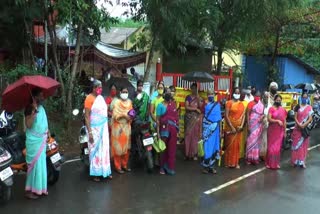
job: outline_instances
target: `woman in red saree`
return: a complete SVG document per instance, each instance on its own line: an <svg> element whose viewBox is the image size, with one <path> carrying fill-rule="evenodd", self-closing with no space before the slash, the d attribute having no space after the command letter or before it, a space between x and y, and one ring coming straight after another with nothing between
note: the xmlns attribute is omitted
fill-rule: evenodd
<svg viewBox="0 0 320 214"><path fill-rule="evenodd" d="M192 94L187 96L185 100L185 107L186 109L184 126L185 138L184 136L185 146L185 159L192 159L197 160L198 147L198 143L201 137L202 129L201 131L202 125L202 110L201 112L202 104L202 100L199 96L197 90L197 83L192 83L191 88Z"/></svg>
<svg viewBox="0 0 320 214"><path fill-rule="evenodd" d="M157 118L157 125L158 123L157 130L158 134L165 143L166 147L165 151L161 154L160 163L160 174L164 174L166 173L170 175L175 175L175 161L177 141L178 127L178 123L179 117L175 102L172 97L169 88L164 96L164 101L158 105L156 110Z"/></svg>
<svg viewBox="0 0 320 214"><path fill-rule="evenodd" d="M292 145L291 164L294 166L299 166L303 168L306 168L306 160L308 149L309 141L309 137L304 137L302 134L302 130L312 121L312 117L313 111L311 106L307 104L308 96L306 92L302 95L300 107L296 111L295 117L296 125L295 129L293 130L292 137L293 141Z"/></svg>
<svg viewBox="0 0 320 214"><path fill-rule="evenodd" d="M246 142L246 160L247 164L258 164L259 162L259 150L262 140L262 134L264 123L263 125L264 113L264 106L262 102L260 100L260 96L255 96L253 101L251 101L248 105L247 116L249 135Z"/></svg>
<svg viewBox="0 0 320 214"><path fill-rule="evenodd" d="M226 123L224 133L225 131L224 149L225 147L224 160L224 166L234 168L235 166L238 170L240 168L239 164L240 152L240 143L242 139L242 132L245 119L245 107L242 102L239 101L240 97L240 92L239 88L235 88L232 100L227 101L226 106L226 114L225 112Z"/></svg>
<svg viewBox="0 0 320 214"><path fill-rule="evenodd" d="M266 161L265 163L267 168L274 169L279 169L280 167L280 158L281 146L285 135L286 125L286 118L287 114L286 110L282 107L281 106L282 97L278 94L276 94L274 98L274 102L273 106L269 108L268 118L269 124L267 136L267 150Z"/></svg>

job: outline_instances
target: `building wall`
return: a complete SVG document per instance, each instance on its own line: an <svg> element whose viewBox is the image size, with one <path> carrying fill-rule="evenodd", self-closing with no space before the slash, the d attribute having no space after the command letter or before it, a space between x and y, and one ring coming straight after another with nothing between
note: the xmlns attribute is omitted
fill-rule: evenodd
<svg viewBox="0 0 320 214"><path fill-rule="evenodd" d="M267 61L263 58L251 56L246 56L245 64L245 68L242 82L244 87L245 87L249 85L253 85L259 90L264 90L266 87L268 83L267 82L267 74L268 66Z"/></svg>
<svg viewBox="0 0 320 214"><path fill-rule="evenodd" d="M284 84L291 84L296 85L300 83L313 83L315 79L313 78L315 78L313 74L308 74L305 68L294 61L290 59L286 58L286 63L284 75Z"/></svg>
<svg viewBox="0 0 320 214"><path fill-rule="evenodd" d="M258 90L263 90L268 88L269 83L267 79L268 65L269 60L270 62L270 57L264 57L246 56L244 63L245 63L244 70L243 80L242 82L244 87L251 85L255 85ZM293 60L289 58L285 57L277 57L276 63L279 69L279 73L278 82L280 88L284 84L291 84L296 85L300 83L313 83L315 78L313 74L309 74L304 67L299 64Z"/></svg>

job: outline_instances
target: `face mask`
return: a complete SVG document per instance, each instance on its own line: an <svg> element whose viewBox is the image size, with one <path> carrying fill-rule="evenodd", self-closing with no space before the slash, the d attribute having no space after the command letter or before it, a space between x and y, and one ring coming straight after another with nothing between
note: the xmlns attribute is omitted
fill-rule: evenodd
<svg viewBox="0 0 320 214"><path fill-rule="evenodd" d="M301 101L301 103L305 105L306 103L307 105L307 98L302 98Z"/></svg>
<svg viewBox="0 0 320 214"><path fill-rule="evenodd" d="M171 92L171 96L174 97L175 96L175 92Z"/></svg>
<svg viewBox="0 0 320 214"><path fill-rule="evenodd" d="M214 96L208 96L208 101L210 102L214 102Z"/></svg>
<svg viewBox="0 0 320 214"><path fill-rule="evenodd" d="M273 95L277 93L277 89L273 88L272 87L270 91Z"/></svg>
<svg viewBox="0 0 320 214"><path fill-rule="evenodd" d="M165 92L164 91L163 89L158 89L158 94L161 95Z"/></svg>
<svg viewBox="0 0 320 214"><path fill-rule="evenodd" d="M233 98L236 100L239 100L240 98L240 94L233 94Z"/></svg>
<svg viewBox="0 0 320 214"><path fill-rule="evenodd" d="M281 102L274 102L274 105L278 107L281 106Z"/></svg>
<svg viewBox="0 0 320 214"><path fill-rule="evenodd" d="M111 90L110 95L111 96L113 97L116 96L117 91L115 90Z"/></svg>
<svg viewBox="0 0 320 214"><path fill-rule="evenodd" d="M164 96L164 100L168 102L169 101L171 100L171 94L166 93Z"/></svg>
<svg viewBox="0 0 320 214"><path fill-rule="evenodd" d="M255 102L259 102L260 101L260 97L256 96L255 95L254 100Z"/></svg>
<svg viewBox="0 0 320 214"><path fill-rule="evenodd" d="M101 95L102 93L102 88L100 86L98 89L97 87L95 91L97 95Z"/></svg>
<svg viewBox="0 0 320 214"><path fill-rule="evenodd" d="M121 93L120 96L120 98L124 100L128 99L128 93Z"/></svg>

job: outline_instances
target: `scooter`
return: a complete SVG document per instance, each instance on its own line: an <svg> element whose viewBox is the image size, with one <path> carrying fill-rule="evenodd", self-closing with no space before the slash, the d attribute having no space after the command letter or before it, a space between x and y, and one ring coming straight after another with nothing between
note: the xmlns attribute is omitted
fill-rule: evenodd
<svg viewBox="0 0 320 214"><path fill-rule="evenodd" d="M14 131L16 126L13 117L6 117L6 126L0 126L0 136L2 139L4 148L9 151L12 157L11 169L17 173L21 171L27 172L28 168L27 163L25 159L26 154L25 139L25 135ZM47 177L48 184L53 185L58 181L60 173L62 162L63 164L62 157L59 152L59 147L54 135L52 135L47 138L46 153L47 173L48 179Z"/></svg>
<svg viewBox="0 0 320 214"><path fill-rule="evenodd" d="M152 146L154 142L154 136L151 132L150 127L150 122L146 121L144 121L134 120L132 126L132 136L134 136L132 140L131 153L131 161L132 163L143 162L146 167L147 171L150 173L152 172L154 167L152 151Z"/></svg>
<svg viewBox="0 0 320 214"><path fill-rule="evenodd" d="M10 166L10 165L12 161L12 157L10 153L4 148L3 143L3 141L0 137L0 203L2 204L6 203L10 200L11 196L11 188L13 184L13 172Z"/></svg>
<svg viewBox="0 0 320 214"><path fill-rule="evenodd" d="M89 154L88 142L89 142L87 127L86 129L84 118L84 114L83 112L82 118L83 124L81 128L80 127L79 135L80 153L80 158L81 160L85 165L86 166L90 167ZM78 109L74 109L72 113L75 117L76 116L79 114L79 110Z"/></svg>
<svg viewBox="0 0 320 214"><path fill-rule="evenodd" d="M292 138L292 133L295 127L295 114L293 110L289 110L287 115L286 122L286 134L285 139L283 143L282 148L283 150L287 150L290 149L293 141Z"/></svg>

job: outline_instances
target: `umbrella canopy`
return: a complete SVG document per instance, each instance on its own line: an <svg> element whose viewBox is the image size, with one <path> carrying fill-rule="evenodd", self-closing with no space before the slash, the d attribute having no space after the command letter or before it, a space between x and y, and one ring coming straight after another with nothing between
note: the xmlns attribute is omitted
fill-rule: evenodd
<svg viewBox="0 0 320 214"><path fill-rule="evenodd" d="M295 88L294 85L290 84L284 84L283 86L282 84L282 88L281 86L282 90L290 89L294 89Z"/></svg>
<svg viewBox="0 0 320 214"><path fill-rule="evenodd" d="M301 83L297 85L296 84L295 88L305 90L311 91L316 90L316 86L314 84L308 83Z"/></svg>
<svg viewBox="0 0 320 214"><path fill-rule="evenodd" d="M200 71L192 71L194 72L189 72L185 74L182 78L184 80L196 82L210 82L214 81L214 78L209 73Z"/></svg>
<svg viewBox="0 0 320 214"><path fill-rule="evenodd" d="M52 78L40 75L36 75L32 76L24 76L15 82L9 85L5 90L2 95L2 109L5 109L6 111L13 112L20 110L26 107L30 103L31 97L31 91L35 88L41 88L45 99L46 98L53 95L58 87L60 86L60 83L53 79Z"/></svg>

